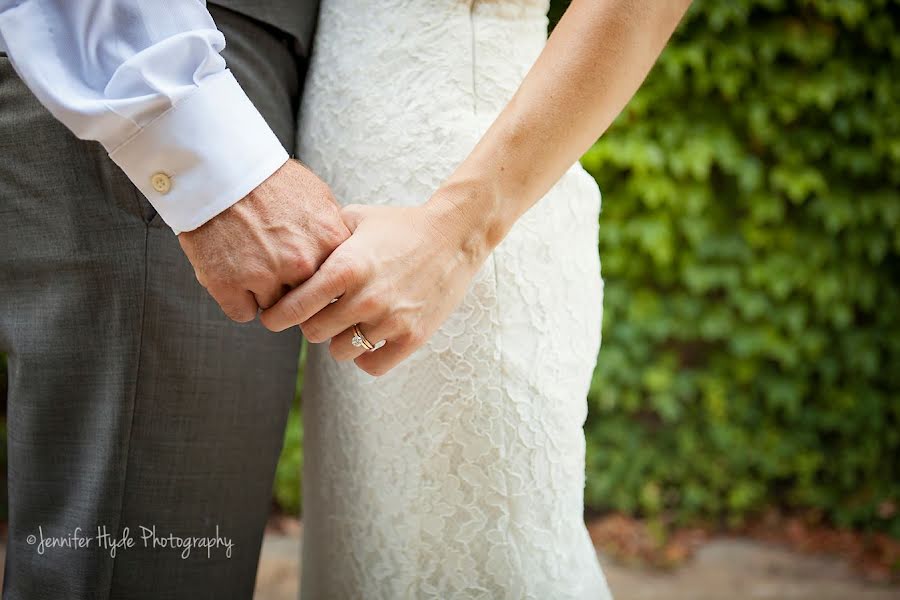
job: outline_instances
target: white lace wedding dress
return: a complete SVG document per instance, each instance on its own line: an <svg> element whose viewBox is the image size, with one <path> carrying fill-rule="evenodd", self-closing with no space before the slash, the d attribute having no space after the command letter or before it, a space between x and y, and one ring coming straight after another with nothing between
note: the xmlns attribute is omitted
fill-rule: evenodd
<svg viewBox="0 0 900 600"><path fill-rule="evenodd" d="M585 398L600 342L602 288L597 251L598 190L592 178L575 164L552 191L519 221L480 271L462 305L423 348L383 378L372 378L350 363L336 364L324 344L311 347L304 390L303 550L302 595L303 599L609 599L609 593L583 521ZM424 202L470 150L513 93L546 42L546 0L323 0L314 52L302 106L298 155L330 185L341 203L416 204Z"/></svg>

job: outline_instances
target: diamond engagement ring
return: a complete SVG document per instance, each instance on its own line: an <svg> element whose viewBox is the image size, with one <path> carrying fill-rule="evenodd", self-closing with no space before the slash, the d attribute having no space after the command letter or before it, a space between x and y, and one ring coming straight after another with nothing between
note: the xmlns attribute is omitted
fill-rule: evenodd
<svg viewBox="0 0 900 600"><path fill-rule="evenodd" d="M351 344L355 347L361 347L366 349L370 351L375 349L374 345L365 337L359 328L357 323L352 326L353 332L353 336L351 340Z"/></svg>

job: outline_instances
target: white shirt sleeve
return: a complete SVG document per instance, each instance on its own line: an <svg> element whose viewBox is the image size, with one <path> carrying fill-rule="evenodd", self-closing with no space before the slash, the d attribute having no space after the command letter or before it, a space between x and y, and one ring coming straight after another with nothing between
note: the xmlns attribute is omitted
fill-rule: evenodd
<svg viewBox="0 0 900 600"><path fill-rule="evenodd" d="M98 141L176 233L195 229L242 198L286 162L289 156L227 68L220 53L226 42L201 0L0 0L0 51L5 51L19 75L43 105L80 138Z"/></svg>

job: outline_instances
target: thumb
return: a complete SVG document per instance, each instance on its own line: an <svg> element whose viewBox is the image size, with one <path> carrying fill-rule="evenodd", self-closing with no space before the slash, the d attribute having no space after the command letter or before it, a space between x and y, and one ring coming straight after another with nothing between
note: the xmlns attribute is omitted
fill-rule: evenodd
<svg viewBox="0 0 900 600"><path fill-rule="evenodd" d="M341 217L344 223L351 233L353 233L359 224L367 215L371 207L359 204L350 204L343 207L340 212Z"/></svg>

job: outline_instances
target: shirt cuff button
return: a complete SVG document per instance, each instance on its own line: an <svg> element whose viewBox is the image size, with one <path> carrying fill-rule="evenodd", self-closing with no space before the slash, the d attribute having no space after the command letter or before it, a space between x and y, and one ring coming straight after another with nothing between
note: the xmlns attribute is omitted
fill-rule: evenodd
<svg viewBox="0 0 900 600"><path fill-rule="evenodd" d="M161 194L165 194L169 192L171 188L171 178L164 173L158 172L151 176L151 185L155 191Z"/></svg>

